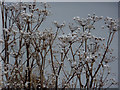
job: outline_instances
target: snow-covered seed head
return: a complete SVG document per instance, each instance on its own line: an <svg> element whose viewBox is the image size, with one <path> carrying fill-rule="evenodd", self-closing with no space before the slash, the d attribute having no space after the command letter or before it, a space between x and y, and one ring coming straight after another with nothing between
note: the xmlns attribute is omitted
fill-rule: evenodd
<svg viewBox="0 0 120 90"><path fill-rule="evenodd" d="M88 18L89 17L92 15L88 14Z"/></svg>
<svg viewBox="0 0 120 90"><path fill-rule="evenodd" d="M52 22L55 24L57 24L57 21Z"/></svg>
<svg viewBox="0 0 120 90"><path fill-rule="evenodd" d="M75 18L78 20L80 20L80 17L78 16Z"/></svg>
<svg viewBox="0 0 120 90"><path fill-rule="evenodd" d="M108 74L110 74L111 73L109 69Z"/></svg>
<svg viewBox="0 0 120 90"><path fill-rule="evenodd" d="M103 29L104 29L104 26L100 27Z"/></svg>
<svg viewBox="0 0 120 90"><path fill-rule="evenodd" d="M92 14L95 15L95 12Z"/></svg>
<svg viewBox="0 0 120 90"><path fill-rule="evenodd" d="M100 16L100 19L103 19L103 16Z"/></svg>
<svg viewBox="0 0 120 90"><path fill-rule="evenodd" d="M5 42L1 39L0 38L0 43L4 43Z"/></svg>
<svg viewBox="0 0 120 90"><path fill-rule="evenodd" d="M3 28L3 31L7 32L8 34L9 32L9 30L7 28Z"/></svg>
<svg viewBox="0 0 120 90"><path fill-rule="evenodd" d="M31 82L27 82L26 81L25 86L28 87L28 84Z"/></svg>
<svg viewBox="0 0 120 90"><path fill-rule="evenodd" d="M73 20L77 19L75 18L77 17L73 17Z"/></svg>
<svg viewBox="0 0 120 90"><path fill-rule="evenodd" d="M80 30L80 27L78 27L78 30Z"/></svg>
<svg viewBox="0 0 120 90"><path fill-rule="evenodd" d="M105 21L105 26L111 31L117 31L118 25L117 23L119 22L115 22L116 20L111 19L113 18L107 17L103 20Z"/></svg>
<svg viewBox="0 0 120 90"><path fill-rule="evenodd" d="M104 67L105 68L109 68L109 65L105 64Z"/></svg>

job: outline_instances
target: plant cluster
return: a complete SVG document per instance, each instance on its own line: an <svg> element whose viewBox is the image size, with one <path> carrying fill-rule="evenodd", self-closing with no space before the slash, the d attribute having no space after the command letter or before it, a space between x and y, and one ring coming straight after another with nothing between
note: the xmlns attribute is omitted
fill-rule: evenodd
<svg viewBox="0 0 120 90"><path fill-rule="evenodd" d="M2 60L3 68L2 79L1 83L2 87L13 88L57 88L99 88L110 87L117 84L116 80L108 76L112 75L111 73L109 63L117 59L112 55L113 49L109 48L116 32L117 32L118 22L110 17L103 18L103 16L96 16L96 14L90 15L89 13L87 18L74 17L73 19L74 23L69 23L68 27L69 33L64 33L64 27L68 25L64 21L61 25L56 21L53 22L56 28L56 30L52 28L41 30L40 26L42 25L51 12L49 10L50 6L46 3L26 3L21 2L17 3L6 3L2 2L1 6L2 16L2 21L3 39L0 39L0 43L2 43L3 47L2 51L0 52L0 56ZM95 30L95 24L102 20L104 20L105 25L101 29L108 29L108 38L99 37L92 34ZM38 9L38 4L40 5Z"/></svg>

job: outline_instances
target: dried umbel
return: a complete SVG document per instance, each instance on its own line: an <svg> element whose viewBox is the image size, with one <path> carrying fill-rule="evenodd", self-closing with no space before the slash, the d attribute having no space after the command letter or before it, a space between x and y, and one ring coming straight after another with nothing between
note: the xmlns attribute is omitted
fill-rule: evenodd
<svg viewBox="0 0 120 90"><path fill-rule="evenodd" d="M2 51L0 52L0 56L2 60L3 65L2 84L4 87L21 88L27 89L34 88L75 88L79 87L83 89L86 88L102 88L117 84L115 80L109 76L112 74L111 68L109 64L117 59L112 54L113 50L110 47L115 34L117 31L117 25L118 27L117 21L111 18L107 17L104 20L106 25L101 28L107 29L111 32L108 32L108 38L100 37L92 33L98 30L92 30L96 28L95 24L99 23L99 21L103 19L103 16L96 16L96 14L91 14L93 15L88 14L87 18L74 17L73 20L74 22L67 25L64 21L61 25L55 20L53 23L56 29L52 28L47 28L41 29L40 26L46 19L50 13L48 9L49 5L46 3L38 3L37 5L35 2L31 3L18 3L12 3L9 5L2 3L2 24L8 24L7 26L3 25L4 27L2 28L3 32L3 39L0 39L0 43L4 46ZM64 27L68 27L69 33L66 33ZM42 8L37 7L38 5Z"/></svg>
<svg viewBox="0 0 120 90"><path fill-rule="evenodd" d="M104 19L105 23L104 21L105 25L106 26L102 26L103 30L105 28L107 28L111 31L109 32L114 32L118 30L118 21L116 20L111 19L113 18L107 17Z"/></svg>
<svg viewBox="0 0 120 90"><path fill-rule="evenodd" d="M57 23L59 22L55 21L53 22L56 27L61 29L62 28L65 26L65 22L61 23L63 24L59 24Z"/></svg>

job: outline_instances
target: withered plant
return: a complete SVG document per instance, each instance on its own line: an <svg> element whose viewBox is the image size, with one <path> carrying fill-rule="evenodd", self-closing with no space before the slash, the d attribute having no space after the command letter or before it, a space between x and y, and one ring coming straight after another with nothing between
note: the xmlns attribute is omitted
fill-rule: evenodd
<svg viewBox="0 0 120 90"><path fill-rule="evenodd" d="M109 17L104 18L101 16L99 17L94 14L90 15L89 13L86 19L78 17L73 18L74 23L69 23L68 27L69 33L65 33L64 27L68 25L64 22L60 24L56 21L53 22L56 28L51 28L42 30L40 28L42 24L51 13L49 10L50 6L46 3L34 3L36 2L26 3L22 2L16 3L8 3L2 2L1 6L2 22L3 39L0 39L0 44L1 42L3 47L0 53L2 68L2 79L1 83L2 87L13 88L22 88L26 89L35 88L73 88L77 88L77 87L82 89L87 88L108 88L112 86L117 84L116 80L108 76L112 75L111 73L109 64L117 59L112 55L113 50L110 46L113 40L114 36L117 31L118 24L117 20L115 20ZM104 20L105 24L101 29L108 30L108 38L100 37L93 35L93 33L95 30L95 24L98 24L100 20Z"/></svg>

